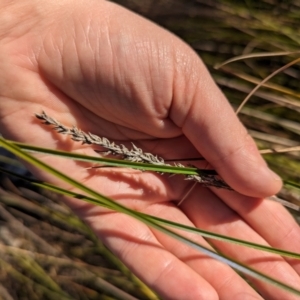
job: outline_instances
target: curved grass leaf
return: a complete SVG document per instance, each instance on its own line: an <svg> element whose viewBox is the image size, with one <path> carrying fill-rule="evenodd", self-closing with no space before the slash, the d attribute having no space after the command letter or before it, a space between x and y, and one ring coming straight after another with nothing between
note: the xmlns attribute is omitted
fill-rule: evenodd
<svg viewBox="0 0 300 300"><path fill-rule="evenodd" d="M140 163L123 160L106 158L107 157L96 157L90 156L58 150L54 150L40 147L32 146L27 144L21 143L17 143L12 141L8 141L24 150L28 151L53 155L75 160L88 162L95 163L102 165L116 167L131 168L140 170L145 171L152 171L161 173L165 173L187 175L197 175L212 174L216 174L216 172L212 170L201 170L197 168L193 167L185 167L169 166L144 163Z"/></svg>
<svg viewBox="0 0 300 300"><path fill-rule="evenodd" d="M0 138L0 145L20 158L40 169L55 176L65 182L68 183L84 192L101 201L106 206L114 210L131 216L147 225L160 231L178 240L210 257L220 261L245 274L260 280L270 283L299 296L300 296L300 291L273 278L255 270L230 258L229 258L203 246L161 225L158 221L154 219L136 212L126 207L115 202L111 199L87 187L43 162L23 151L17 146L1 137Z"/></svg>
<svg viewBox="0 0 300 300"><path fill-rule="evenodd" d="M221 63L215 65L214 68L217 69L218 69L228 64L233 62L247 59L258 58L270 57L277 56L285 56L297 54L300 54L300 51L282 51L280 52L262 52L246 54L236 56Z"/></svg>
<svg viewBox="0 0 300 300"><path fill-rule="evenodd" d="M182 230L194 233L199 234L204 237L216 240L232 243L251 248L276 254L281 256L288 257L300 260L300 253L297 253L280 249L262 245L254 243L239 239L234 238L219 234L193 227L174 222L147 214L136 212L142 216L144 216L158 222L163 225ZM86 201L92 204L97 205L103 206L107 208L112 209L112 208L100 200L69 191L46 182L32 179L25 177L4 169L0 167L0 171L7 174L29 182L34 185L54 192L62 195L71 197Z"/></svg>
<svg viewBox="0 0 300 300"><path fill-rule="evenodd" d="M261 84L261 78L249 75L249 74L229 68L223 68L223 70L227 73L231 74L238 78L242 79L248 82L256 85L260 85L262 87L268 88L269 90L282 93L282 94L294 97L299 99L300 98L300 94L296 91L292 89L285 87L275 83L269 82L265 82ZM295 100L299 107L299 103L297 103L297 99L296 98Z"/></svg>
<svg viewBox="0 0 300 300"><path fill-rule="evenodd" d="M56 150L33 146L27 144L10 141L13 144L18 146L22 149L28 151L47 154L59 156L69 159L101 164L107 166L129 168L137 169L145 171L152 171L160 173L164 173L184 175L195 175L201 177L205 180L205 176L214 175L218 174L213 170L204 170L192 167L186 167L170 166L142 163L133 162L124 160L112 159L110 158L96 157L73 153L64 151ZM299 207L288 202L275 197L270 197L269 199L280 203L285 206L297 211L299 211Z"/></svg>
<svg viewBox="0 0 300 300"><path fill-rule="evenodd" d="M236 111L236 114L238 114L246 103L255 92L269 80L274 76L283 71L289 67L298 63L299 61L300 63L300 58L298 58L278 69L269 75L260 82L247 96L242 102Z"/></svg>

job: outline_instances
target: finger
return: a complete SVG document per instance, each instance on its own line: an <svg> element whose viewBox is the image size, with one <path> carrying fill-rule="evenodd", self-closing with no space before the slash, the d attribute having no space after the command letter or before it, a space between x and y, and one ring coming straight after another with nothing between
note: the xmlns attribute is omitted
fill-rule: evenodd
<svg viewBox="0 0 300 300"><path fill-rule="evenodd" d="M260 205L255 205L256 200L234 193L229 193L225 191L222 192L215 189L216 194L222 194L223 201L234 210L257 232L271 245L274 247L298 253L300 248L300 228L299 226L289 212L281 205L270 200L265 200L260 203ZM293 267L300 275L300 260L286 259Z"/></svg>
<svg viewBox="0 0 300 300"><path fill-rule="evenodd" d="M198 299L209 300L219 299L213 287L204 279L187 265L171 253L159 242L147 226L136 220L131 217L118 213L101 213L101 209L98 207L93 209L92 214L90 209L78 211L81 218L87 222L100 238L129 268L143 281L157 292L165 299L172 299L176 300L187 299Z"/></svg>
<svg viewBox="0 0 300 300"><path fill-rule="evenodd" d="M166 236L159 232L155 231L155 235L162 245L182 261L183 261L214 287L220 299L262 299L238 274L226 265L213 259L208 258L200 253L193 250L186 245ZM193 227L194 225L178 208L171 205L159 204L153 204L155 205L148 206L145 212L151 215L154 215L165 219L170 220ZM201 236L190 233L179 231L179 233L192 240L197 242L206 247L211 249L211 247ZM197 218L201 218L201 214L199 214Z"/></svg>
<svg viewBox="0 0 300 300"><path fill-rule="evenodd" d="M239 276L228 267L219 262L208 259L199 253L188 248L162 234L156 233L155 238L159 237L157 243L149 237L149 229L138 222L126 216L119 214L104 213L99 207L94 207L83 202L68 199L67 203L81 218L86 221L111 250L138 276L151 287L166 299L218 299L218 296L225 299L231 299L232 296L242 297L242 299L261 299ZM162 211L159 205L153 205L149 206L142 203L136 204L136 200L128 201L126 193L119 183L117 187L123 189L122 201L138 207L147 207L146 211L162 217L166 217L188 225L193 225L182 218L182 213L177 214L178 209L173 207L166 207ZM196 239L202 244L209 246L199 237ZM98 178L93 184L99 184L99 180L103 181ZM70 173L75 174L75 169ZM219 277L215 276L218 271ZM89 183L94 182L89 179Z"/></svg>
<svg viewBox="0 0 300 300"><path fill-rule="evenodd" d="M199 188L191 195L191 197L183 203L182 208L189 218L194 222L196 226L201 228L232 237L264 245L269 245L262 235L260 235L260 227L258 226L257 232L234 211L225 204L217 197L213 197L212 192L207 189ZM210 240L221 252L256 269L257 270L291 286L300 289L300 280L299 276L291 266L280 256L246 247L220 241ZM283 290L256 279L251 279L261 294L268 299L297 299L298 297ZM270 235L273 235L273 241L281 238L277 236L277 232L270 229ZM244 205L244 201L237 197L232 202L238 202L241 207ZM271 224L276 223L274 216L268 219L269 223L269 229ZM209 199L209 201L199 201L199 193L205 199ZM257 218L263 219L265 214L262 214ZM227 192L229 198L234 193ZM198 217L201 213L201 218Z"/></svg>
<svg viewBox="0 0 300 300"><path fill-rule="evenodd" d="M170 116L175 123L182 128L185 134L199 151L209 162L232 188L243 194L251 196L263 197L275 194L281 188L281 179L269 169L259 153L254 142L236 116L232 108L224 96L213 81L208 72L197 56L192 59L192 54L186 50L186 56L190 56L189 63L189 68L180 69L181 73L174 82L174 98Z"/></svg>

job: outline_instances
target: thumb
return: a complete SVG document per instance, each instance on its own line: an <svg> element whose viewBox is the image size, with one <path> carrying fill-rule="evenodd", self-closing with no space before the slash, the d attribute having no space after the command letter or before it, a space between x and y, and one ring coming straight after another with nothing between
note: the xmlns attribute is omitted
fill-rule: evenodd
<svg viewBox="0 0 300 300"><path fill-rule="evenodd" d="M175 115L180 116L177 120L177 123L182 128L183 132L204 157L216 170L221 177L236 191L249 196L256 197L264 197L272 195L278 192L282 184L280 177L268 168L267 164L261 156L254 141L239 120L228 101L213 81L205 67L200 62L200 68L197 73L202 75L199 80L193 97L185 107L181 104ZM178 122L181 119L180 125Z"/></svg>

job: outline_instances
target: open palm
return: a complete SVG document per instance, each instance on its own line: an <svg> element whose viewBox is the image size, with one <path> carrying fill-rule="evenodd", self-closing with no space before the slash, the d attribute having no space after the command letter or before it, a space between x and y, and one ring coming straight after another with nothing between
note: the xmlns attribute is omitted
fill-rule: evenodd
<svg viewBox="0 0 300 300"><path fill-rule="evenodd" d="M229 104L214 83L197 55L176 37L142 18L111 3L103 1L64 1L60 5L47 1L24 0L21 4L2 0L3 14L7 21L0 25L0 129L5 137L46 147L95 155L94 150L89 146L79 144L50 130L34 118L34 114L43 111L66 125L75 125L81 129L127 145L132 142L145 150L169 159L203 156L236 192L205 188L198 185L179 208L176 204L190 188L190 183L179 177L169 177L151 173L111 168L89 170L88 165L42 155L43 160L91 187L134 209L182 223L259 243L296 251L300 246L300 234L298 226L280 205L260 199L277 192L280 187L280 180L268 170L257 150L254 143L236 117ZM261 299L259 295L229 267L210 259L124 215L116 213L73 199L65 199L71 208L88 223L109 248L115 253L143 280L166 299ZM218 242L213 242L221 251L262 271L299 287L300 281L298 274L300 268L296 263L271 255ZM294 299L293 297L259 282L254 282L262 294L271 299ZM53 181L48 175L34 170L38 176ZM209 244L200 237L191 237L204 245Z"/></svg>

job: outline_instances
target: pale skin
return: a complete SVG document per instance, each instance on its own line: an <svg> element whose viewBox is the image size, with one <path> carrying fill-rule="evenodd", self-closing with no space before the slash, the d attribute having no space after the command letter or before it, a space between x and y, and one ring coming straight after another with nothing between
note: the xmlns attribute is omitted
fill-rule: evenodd
<svg viewBox="0 0 300 300"><path fill-rule="evenodd" d="M90 146L83 146L55 133L35 120L33 114L44 110L50 115L66 125L75 125L80 128L125 144L132 140L143 149L167 158L178 158L203 156L208 162L236 192L204 188L198 185L180 207L176 205L191 185L181 178L128 170L105 169L89 170L86 165L47 156L38 156L56 168L102 193L134 209L185 224L267 245L298 252L300 248L300 231L298 226L281 205L262 199L278 192L281 186L281 180L267 168L254 143L234 113L224 96L214 83L200 59L186 44L167 31L117 5L102 0L69 1L31 0L18 1L0 0L0 132L7 138L45 147L96 155ZM79 200L65 199L66 203L90 226L104 243L137 275L164 299L262 299L260 295L226 265L208 258L127 216L90 205ZM300 266L297 262L257 251L224 243L215 243L224 253L282 281L300 289ZM258 290L265 299L297 299L299 298L270 285L254 281ZM54 182L58 182L46 174L33 170L40 177ZM204 239L187 234L192 238L208 246Z"/></svg>

